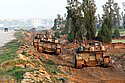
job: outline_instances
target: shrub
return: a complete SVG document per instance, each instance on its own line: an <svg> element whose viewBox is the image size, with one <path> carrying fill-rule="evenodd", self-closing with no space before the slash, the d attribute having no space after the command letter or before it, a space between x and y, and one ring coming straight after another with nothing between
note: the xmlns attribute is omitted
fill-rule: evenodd
<svg viewBox="0 0 125 83"><path fill-rule="evenodd" d="M112 34L111 33L113 32L111 32L106 24L105 23L102 27L102 29L98 32L97 39L102 42L109 43L111 42Z"/></svg>
<svg viewBox="0 0 125 83"><path fill-rule="evenodd" d="M71 42L73 42L74 38L75 40L75 35L71 33L69 33L68 36L68 40Z"/></svg>
<svg viewBox="0 0 125 83"><path fill-rule="evenodd" d="M59 38L60 37L60 33L59 32L55 32L55 37Z"/></svg>
<svg viewBox="0 0 125 83"><path fill-rule="evenodd" d="M115 38L121 37L120 36L120 34L118 29L115 29L112 37Z"/></svg>

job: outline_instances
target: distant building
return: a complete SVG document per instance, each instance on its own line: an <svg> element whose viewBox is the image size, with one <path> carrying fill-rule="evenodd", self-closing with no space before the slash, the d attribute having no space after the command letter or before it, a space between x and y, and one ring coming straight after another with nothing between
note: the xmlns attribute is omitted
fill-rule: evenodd
<svg viewBox="0 0 125 83"><path fill-rule="evenodd" d="M38 19L33 19L33 27L35 28L39 28L37 27L41 26L41 19L37 18Z"/></svg>
<svg viewBox="0 0 125 83"><path fill-rule="evenodd" d="M16 28L21 29L30 29L35 28L41 30L42 30L42 28L46 29L47 28L51 28L53 24L53 19L47 19L35 18L32 18L28 19L0 19L0 29L3 28L1 29L6 28L11 29L9 28L14 29Z"/></svg>

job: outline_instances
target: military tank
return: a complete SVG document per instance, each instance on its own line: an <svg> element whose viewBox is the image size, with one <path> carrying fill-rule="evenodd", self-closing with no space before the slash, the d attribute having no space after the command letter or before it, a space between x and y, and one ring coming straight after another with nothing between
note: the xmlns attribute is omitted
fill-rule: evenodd
<svg viewBox="0 0 125 83"><path fill-rule="evenodd" d="M33 45L36 49L38 46L38 42L39 44L41 37L42 39L42 34L38 34L34 37L33 41Z"/></svg>
<svg viewBox="0 0 125 83"><path fill-rule="evenodd" d="M95 66L99 66L108 67L110 62L110 58L111 59L108 53L108 50L103 46L101 42L97 41L93 41L91 42L90 42L86 45L85 46L81 45L80 44L79 48L75 49L74 58L73 63L74 61L74 67L77 68L81 68L89 66L91 67L92 65L92 67Z"/></svg>
<svg viewBox="0 0 125 83"><path fill-rule="evenodd" d="M61 52L61 46L58 40L54 39L44 39L42 38L38 44L38 46L37 50L40 52L47 52L51 53L60 54Z"/></svg>
<svg viewBox="0 0 125 83"><path fill-rule="evenodd" d="M57 39L56 39L51 35L47 32L44 34L36 34L38 35L34 38L33 43L34 47L37 48L38 51L42 53L43 52L51 53L60 54L61 52L61 45Z"/></svg>

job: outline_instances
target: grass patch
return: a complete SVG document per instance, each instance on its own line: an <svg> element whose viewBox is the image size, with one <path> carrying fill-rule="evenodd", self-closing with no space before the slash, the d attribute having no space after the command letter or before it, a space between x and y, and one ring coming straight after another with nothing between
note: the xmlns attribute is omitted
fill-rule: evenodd
<svg viewBox="0 0 125 83"><path fill-rule="evenodd" d="M25 74L27 72L32 72L36 70L38 70L38 68L33 68L35 69L31 68L23 68L15 66L13 68L8 70L9 69L5 69L2 71L1 69L0 74L2 77L6 77L7 79L8 76L12 76L18 80L24 79L23 78L23 74Z"/></svg>
<svg viewBox="0 0 125 83"><path fill-rule="evenodd" d="M13 40L10 42L5 44L0 50L1 51L0 56L0 64L5 61L13 59L17 56L16 52L18 49L20 45L20 44L17 40Z"/></svg>
<svg viewBox="0 0 125 83"><path fill-rule="evenodd" d="M4 62L0 65L0 67L5 68L11 68L16 65L21 64L23 64L24 65L28 63L27 61L19 59L18 60L14 59L16 60L8 60Z"/></svg>
<svg viewBox="0 0 125 83"><path fill-rule="evenodd" d="M21 31L17 31L14 35L17 39L23 39L24 37Z"/></svg>
<svg viewBox="0 0 125 83"><path fill-rule="evenodd" d="M120 42L125 43L125 40L115 40L117 39L111 41L113 42L111 43L115 43Z"/></svg>
<svg viewBox="0 0 125 83"><path fill-rule="evenodd" d="M125 29L118 29L120 33L120 36L125 36Z"/></svg>
<svg viewBox="0 0 125 83"><path fill-rule="evenodd" d="M46 64L45 62L43 66L45 67L47 71L54 75L56 75L56 72L64 74L63 73L59 68L58 70L57 66L53 60L50 60L46 62Z"/></svg>
<svg viewBox="0 0 125 83"><path fill-rule="evenodd" d="M33 72L33 71L38 69L27 68L23 68L14 66L12 69L7 71L8 74L13 76L17 78L18 79L23 79L23 74L27 72Z"/></svg>

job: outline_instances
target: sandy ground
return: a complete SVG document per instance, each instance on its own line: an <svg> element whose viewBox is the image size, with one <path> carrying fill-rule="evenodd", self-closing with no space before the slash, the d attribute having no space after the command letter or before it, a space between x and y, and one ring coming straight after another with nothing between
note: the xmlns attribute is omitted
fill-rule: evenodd
<svg viewBox="0 0 125 83"><path fill-rule="evenodd" d="M14 36L15 31L11 30L10 30L7 32L1 31L0 29L0 47L4 46L4 44L14 39L15 39Z"/></svg>

